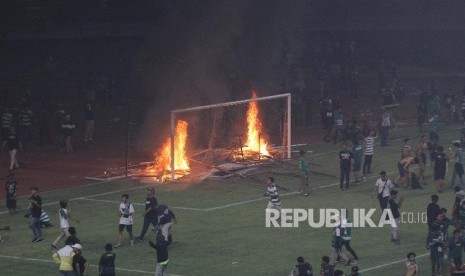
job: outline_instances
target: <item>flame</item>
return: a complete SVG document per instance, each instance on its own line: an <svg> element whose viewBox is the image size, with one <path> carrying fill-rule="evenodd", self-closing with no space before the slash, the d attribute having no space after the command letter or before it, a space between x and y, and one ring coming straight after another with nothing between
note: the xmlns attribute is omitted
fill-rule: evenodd
<svg viewBox="0 0 465 276"><path fill-rule="evenodd" d="M189 163L186 152L186 143L188 135L187 132L188 122L179 119L176 126L174 138L175 153L174 160L174 167L175 171L190 171ZM155 164L153 168L148 169L148 172L151 173L161 175L165 174L167 172L171 172L171 138L168 138L163 145L157 154L157 158ZM166 175L166 179L171 176ZM163 176L164 181L165 176Z"/></svg>
<svg viewBox="0 0 465 276"><path fill-rule="evenodd" d="M270 155L267 149L267 143L261 134L262 128L262 124L259 118L259 111L258 107L257 102L250 102L248 110L246 115L247 117L247 138L246 145L243 149L243 151L248 151L259 152L260 154L269 156ZM253 99L258 98L254 90L252 97Z"/></svg>

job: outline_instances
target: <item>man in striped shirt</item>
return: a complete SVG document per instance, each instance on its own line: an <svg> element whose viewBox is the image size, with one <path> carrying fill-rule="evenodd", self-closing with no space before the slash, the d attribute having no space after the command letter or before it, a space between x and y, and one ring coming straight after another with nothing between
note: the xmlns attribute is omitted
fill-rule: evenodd
<svg viewBox="0 0 465 276"><path fill-rule="evenodd" d="M7 140L8 134L9 134L9 130L12 125L13 119L13 115L9 110L9 108L5 106L1 116L2 138L3 141Z"/></svg>
<svg viewBox="0 0 465 276"><path fill-rule="evenodd" d="M377 138L374 136L374 132L375 131L371 130L369 135L365 139L365 150L363 168L363 175L369 174L373 173L371 171L371 167L374 150L374 140Z"/></svg>
<svg viewBox="0 0 465 276"><path fill-rule="evenodd" d="M279 195L277 189L276 185L274 183L274 177L271 177L271 176L267 178L267 192L263 195L266 196L270 196L270 199L267 206L267 209L273 209L273 208L278 210L281 211L281 204Z"/></svg>

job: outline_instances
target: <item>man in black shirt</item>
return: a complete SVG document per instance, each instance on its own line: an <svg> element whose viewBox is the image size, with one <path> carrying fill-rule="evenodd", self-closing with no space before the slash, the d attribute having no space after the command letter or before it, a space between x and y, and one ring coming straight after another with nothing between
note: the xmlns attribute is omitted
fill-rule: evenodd
<svg viewBox="0 0 465 276"><path fill-rule="evenodd" d="M101 256L99 263L99 276L115 276L115 261L116 255L112 251L112 244L108 243L107 243L105 247L106 252Z"/></svg>
<svg viewBox="0 0 465 276"><path fill-rule="evenodd" d="M347 148L347 143L343 142L345 143L342 143L342 149L339 153L340 165L340 187L343 192L349 188L350 177L350 173L352 169L354 160L353 159L353 153L349 150Z"/></svg>
<svg viewBox="0 0 465 276"><path fill-rule="evenodd" d="M141 233L136 239L139 241L143 241L143 240L148 229L151 223L153 227L157 227L158 220L157 217L156 209L158 204L157 205L157 200L154 195L155 191L154 188L148 188L148 193L147 197L145 201L145 211L143 215L144 217L144 222L143 227L141 231Z"/></svg>
<svg viewBox="0 0 465 276"><path fill-rule="evenodd" d="M447 156L444 152L444 148L442 146L438 146L436 151L432 157L432 161L434 161L434 176L435 184L437 188L439 193L441 193L444 185L445 183L445 176L447 168L448 157Z"/></svg>
<svg viewBox="0 0 465 276"><path fill-rule="evenodd" d="M156 244L155 244L151 241L149 241L149 245L156 250L157 254L157 264L155 274L157 276L163 276L168 275L167 272L167 265L169 261L168 256L168 242L164 239L163 235L158 235L157 237Z"/></svg>
<svg viewBox="0 0 465 276"><path fill-rule="evenodd" d="M427 220L428 230L430 230L433 224L433 223L437 216L440 212L440 207L437 203L439 199L438 195L432 195L431 198L432 202L428 204L427 209Z"/></svg>
<svg viewBox="0 0 465 276"><path fill-rule="evenodd" d="M40 196L38 194L38 189L37 187L33 187L29 190L31 190L31 197L28 199L30 200L31 214L29 228L32 230L33 234L33 238L32 242L39 242L43 240L43 238L40 224L40 220L42 209L42 200Z"/></svg>
<svg viewBox="0 0 465 276"><path fill-rule="evenodd" d="M165 239L168 243L169 246L172 242L172 237L170 232L173 222L177 223L176 222L176 218L173 212L166 205L162 204L157 207L157 213L159 221L159 229L161 230L161 234Z"/></svg>
<svg viewBox="0 0 465 276"><path fill-rule="evenodd" d="M75 254L73 258L72 264L73 268L74 275L79 276L85 276L89 265L88 264L87 260L81 255L82 247L80 244L73 244L72 247Z"/></svg>

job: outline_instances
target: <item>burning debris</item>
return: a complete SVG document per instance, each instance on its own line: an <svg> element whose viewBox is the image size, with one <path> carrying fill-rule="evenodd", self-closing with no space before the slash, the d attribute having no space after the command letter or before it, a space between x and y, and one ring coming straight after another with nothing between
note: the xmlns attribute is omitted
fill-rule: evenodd
<svg viewBox="0 0 465 276"><path fill-rule="evenodd" d="M174 152L174 159L175 179L182 177L190 173L190 168L189 163L186 152L186 143L188 135L187 131L188 125L187 121L179 120L177 123L175 131L174 142L175 149ZM164 181L171 177L171 138L168 138L159 151L157 152L154 165L146 169L146 172L155 177L159 181Z"/></svg>

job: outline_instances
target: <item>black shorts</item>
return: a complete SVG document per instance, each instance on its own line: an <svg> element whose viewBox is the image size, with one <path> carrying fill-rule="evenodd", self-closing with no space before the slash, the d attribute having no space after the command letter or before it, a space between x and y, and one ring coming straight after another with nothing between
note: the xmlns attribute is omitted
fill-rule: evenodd
<svg viewBox="0 0 465 276"><path fill-rule="evenodd" d="M356 172L360 171L361 167L361 160L357 160L359 161L354 162L352 171L355 172Z"/></svg>
<svg viewBox="0 0 465 276"><path fill-rule="evenodd" d="M119 224L119 232L121 232L125 229L123 228L126 228L127 232L132 232L132 225L129 225Z"/></svg>
<svg viewBox="0 0 465 276"><path fill-rule="evenodd" d="M16 209L16 199L8 199L7 197L6 203L6 207L9 209Z"/></svg>
<svg viewBox="0 0 465 276"><path fill-rule="evenodd" d="M434 173L434 180L444 180L445 178L446 171L445 169L443 170L435 170Z"/></svg>

